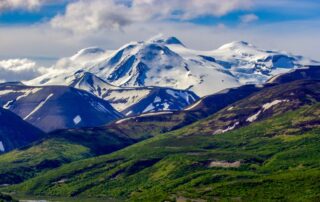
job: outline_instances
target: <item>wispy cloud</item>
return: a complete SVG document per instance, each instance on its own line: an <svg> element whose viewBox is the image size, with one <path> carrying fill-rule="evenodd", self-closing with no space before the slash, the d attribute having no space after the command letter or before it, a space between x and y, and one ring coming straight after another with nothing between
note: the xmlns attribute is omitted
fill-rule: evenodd
<svg viewBox="0 0 320 202"><path fill-rule="evenodd" d="M260 19L259 18L257 15L253 14L247 14L245 15L240 16L240 20L241 22L246 24L249 23L254 22Z"/></svg>
<svg viewBox="0 0 320 202"><path fill-rule="evenodd" d="M10 10L18 9L27 10L32 10L40 7L46 0L1 0L0 3L0 13L1 11Z"/></svg>

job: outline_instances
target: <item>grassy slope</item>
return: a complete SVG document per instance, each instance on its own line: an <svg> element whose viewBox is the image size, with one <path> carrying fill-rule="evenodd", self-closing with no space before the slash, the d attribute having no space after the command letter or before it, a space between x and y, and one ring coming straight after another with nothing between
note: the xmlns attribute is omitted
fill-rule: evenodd
<svg viewBox="0 0 320 202"><path fill-rule="evenodd" d="M197 106L199 108L192 111L186 111L174 112L171 114L156 116L144 116L133 118L120 124L114 123L103 127L91 128L62 130L56 131L50 134L50 139L45 140L40 144L35 144L34 148L25 148L13 152L4 156L0 156L0 165L9 165L0 167L0 184L9 184L21 182L42 172L51 168L57 167L65 163L85 158L89 156L94 156L109 153L141 140L155 136L160 133L164 133L183 126L190 124L215 112L229 104L234 102L238 99L246 96L258 90L252 85L248 85L235 90L231 89L229 93L225 94L217 94L203 98L202 103ZM64 155L69 152L73 152L74 157ZM44 163L48 165L48 161L54 161L49 163L54 165L38 166ZM86 150L83 155L79 147ZM47 146L54 142L55 147ZM42 147L46 147L44 152ZM30 160L30 155L33 158ZM54 158L49 157L54 155ZM229 96L231 94L234 96Z"/></svg>
<svg viewBox="0 0 320 202"><path fill-rule="evenodd" d="M95 131L93 130L80 133L70 129L50 134L48 138L23 148L15 150L0 156L0 184L11 184L18 183L35 176L40 173L60 166L70 162L112 152L120 149L134 143L130 138L118 136L111 134L106 131Z"/></svg>
<svg viewBox="0 0 320 202"><path fill-rule="evenodd" d="M219 111L205 120L208 120L197 125L197 130L211 134L217 131L233 127L242 127L249 124L247 119L261 110L261 112L257 120L262 120L269 117L282 114L288 111L297 109L304 105L320 102L320 81L296 81L280 85L267 87L262 90L251 95L244 99L232 103L229 107L222 104L217 108L216 104L211 108ZM198 110L192 111L183 111L170 114L146 117L133 118L118 124L113 123L104 129L112 131L116 134L125 134L128 136L139 140L158 135L158 134L174 130L190 124L200 119L202 119L208 116L210 109L208 102L205 107L201 103ZM284 101L279 104L277 104L268 109L264 110L261 106L274 101Z"/></svg>
<svg viewBox="0 0 320 202"><path fill-rule="evenodd" d="M75 162L48 172L10 189L39 194L73 196L77 195L122 197L138 201L153 201L174 200L178 197L212 200L223 200L268 201L272 200L295 201L316 201L320 199L320 184L318 180L320 176L320 144L320 105L316 104L263 121L228 133L217 135L209 135L197 131L197 125L207 123L206 120L178 130L141 142L112 154ZM230 162L241 161L241 167L234 168L208 167L211 161L219 161Z"/></svg>
<svg viewBox="0 0 320 202"><path fill-rule="evenodd" d="M67 142L63 139L58 138L56 139L49 139L32 146L33 147L26 147L19 150L15 150L9 153L0 156L0 166L1 170L0 179L0 184L8 184L17 183L34 176L37 173L55 168L65 163L90 157L92 154L89 149L85 147L80 145Z"/></svg>

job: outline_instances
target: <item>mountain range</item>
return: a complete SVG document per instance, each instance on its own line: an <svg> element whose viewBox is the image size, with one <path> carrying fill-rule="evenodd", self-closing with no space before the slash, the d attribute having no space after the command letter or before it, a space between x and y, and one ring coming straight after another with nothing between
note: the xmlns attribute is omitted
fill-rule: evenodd
<svg viewBox="0 0 320 202"><path fill-rule="evenodd" d="M46 138L29 146L0 156L0 169L0 173L4 176L0 180L1 184L20 183L19 185L2 188L6 192L11 191L39 195L83 197L94 197L98 195L103 198L113 197L124 200L135 201L192 200L209 200L213 197L230 200L237 197L251 201L259 199L277 200L281 198L288 200L315 198L318 188L311 189L316 182L310 179L317 178L318 157L319 103L320 99L318 66L296 70L277 76L264 85L247 85L230 89L202 98L182 111L149 113L117 120L103 127L61 130L50 133ZM307 190L314 190L303 195ZM182 117L190 117L187 121ZM266 194L266 190L274 194ZM292 189L297 190L293 194Z"/></svg>
<svg viewBox="0 0 320 202"><path fill-rule="evenodd" d="M95 95L103 99L108 101L115 109L121 112L126 115L135 115L143 113L150 112L174 110L180 110L193 103L199 99L197 95L190 91L186 90L179 90L167 87L157 87L153 86L143 87L119 87L112 85L91 73L87 72L79 71L73 76L76 76L72 80L68 86L70 86L90 92Z"/></svg>
<svg viewBox="0 0 320 202"><path fill-rule="evenodd" d="M93 47L81 50L73 56L60 60L53 68L54 70L33 80L26 82L26 84L33 85L74 85L74 80L78 78L78 72L89 72L98 77L95 81L105 81L112 85L120 87L139 87L154 86L167 87L184 90L190 90L199 96L209 95L224 89L250 83L259 84L263 83L269 78L277 74L286 72L292 69L319 63L301 56L297 56L281 51L271 51L263 50L249 43L241 41L226 44L215 50L209 51L198 51L189 49L180 41L174 37L167 37L157 36L145 41L129 43L114 51L106 51L100 48ZM95 84L86 84L82 81L82 85L78 88L87 88ZM98 95L102 93L97 89L92 92Z"/></svg>
<svg viewBox="0 0 320 202"><path fill-rule="evenodd" d="M320 189L316 180L319 176L319 144L320 66L318 62L280 51L266 51L246 42L233 42L211 51L197 51L189 49L176 37L157 37L141 42L132 42L115 51L106 51L100 48L85 48L69 58L62 59L51 68L50 72L30 81L0 83L0 182L0 191L13 196L17 193L27 195L74 197L79 200L89 197L93 200L106 199L125 201L261 201L317 201Z"/></svg>
<svg viewBox="0 0 320 202"><path fill-rule="evenodd" d="M189 49L176 37L168 37L157 36L146 41L129 43L115 51L106 51L100 48L89 48L83 49L71 57L62 59L53 67L51 72L43 75L33 80L22 83L18 82L5 83L0 85L0 103L4 109L10 110L29 123L45 132L49 132L59 129L64 129L105 126L109 122L115 131L121 131L128 135L137 134L135 129L142 122L139 137L144 138L153 136L155 131L162 132L179 128L208 116L231 104L252 94L275 84L293 81L299 79L307 79L316 78L319 73L317 66L306 68L305 64L319 64L315 61L279 51L267 51L260 49L253 45L243 41L226 44L213 51L197 51ZM227 127L234 128L240 123L236 122ZM126 124L126 130L122 127Z"/></svg>

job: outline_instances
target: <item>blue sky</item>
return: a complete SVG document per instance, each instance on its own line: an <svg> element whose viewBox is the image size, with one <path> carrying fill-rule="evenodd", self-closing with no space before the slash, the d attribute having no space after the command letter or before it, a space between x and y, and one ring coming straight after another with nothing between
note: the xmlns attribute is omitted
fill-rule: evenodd
<svg viewBox="0 0 320 202"><path fill-rule="evenodd" d="M64 4L59 4L44 6L39 9L33 10L31 10L33 11L17 9L19 10L4 10L0 15L0 23L3 25L19 25L23 24L28 25L36 23L39 23L50 20L52 18L60 12L63 12L67 4L68 3L62 3Z"/></svg>
<svg viewBox="0 0 320 202"><path fill-rule="evenodd" d="M246 40L266 49L279 49L319 59L320 35L320 0L230 0L226 1L218 0L112 0L59 0L55 1L45 0L4 0L4 4L0 2L0 59L27 57L48 64L53 62L58 58L70 55L78 50L87 46L100 46L107 49L114 49L130 41L137 40L144 40L160 32L167 35L175 35L191 48L207 50L216 48L224 43L236 40Z"/></svg>
<svg viewBox="0 0 320 202"><path fill-rule="evenodd" d="M187 20L179 20L183 22L187 21L196 24L210 26L222 23L231 26L237 26L239 23L239 17L248 14L255 14L259 19L254 23L263 24L288 21L307 20L320 20L320 1L316 0L279 0L269 3L259 3L259 6L248 9L236 10L221 16L213 16L207 15ZM0 24L9 26L18 25L30 25L43 22L48 21L57 15L65 12L66 7L71 1L66 0L66 1L58 3L52 3L48 5L44 5L39 8L32 10L20 9L11 9L0 11ZM265 0L259 0L262 2ZM176 18L175 21L179 21Z"/></svg>

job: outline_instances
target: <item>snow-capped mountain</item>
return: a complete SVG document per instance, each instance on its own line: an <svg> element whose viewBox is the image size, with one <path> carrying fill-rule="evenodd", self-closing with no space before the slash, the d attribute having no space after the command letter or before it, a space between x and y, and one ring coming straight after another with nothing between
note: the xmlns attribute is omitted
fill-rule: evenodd
<svg viewBox="0 0 320 202"><path fill-rule="evenodd" d="M288 53L277 51L266 51L258 48L253 45L246 42L234 42L224 45L217 49L212 51L197 51L189 49L184 45L175 37L164 38L159 36L143 42L132 42L115 51L107 51L97 48L90 48L81 50L75 55L71 57L60 61L56 66L56 70L26 83L34 85L48 85L55 84L66 85L71 82L69 80L78 70L89 72L99 77L103 80L115 86L126 87L140 87L151 86L168 87L178 89L186 89L194 91L197 95L202 96L211 94L226 88L234 87L249 83L262 83L272 76L308 64L317 63L300 56L292 55Z"/></svg>
<svg viewBox="0 0 320 202"><path fill-rule="evenodd" d="M210 53L216 58L218 63L222 64L225 68L229 67L231 71L238 79L242 83L256 83L257 81L260 83L265 82L269 78L280 73L283 73L295 68L299 68L303 66L313 64L318 62L310 60L301 56L297 56L281 51L268 51L260 49L253 45L246 42L240 41L227 44Z"/></svg>
<svg viewBox="0 0 320 202"><path fill-rule="evenodd" d="M127 115L136 115L141 113L159 111L171 110L173 111L180 110L194 102L200 98L191 91L183 90L178 90L169 88L157 87L118 87L111 84L103 80L95 75L91 73L80 70L74 74L66 78L66 85L87 91L103 99L108 101L115 109Z"/></svg>
<svg viewBox="0 0 320 202"><path fill-rule="evenodd" d="M33 126L20 118L20 117L13 113L8 110L1 108L0 107L0 154L6 152L10 151L17 148L25 146L31 143L44 137L44 133L39 129Z"/></svg>
<svg viewBox="0 0 320 202"><path fill-rule="evenodd" d="M34 87L26 86L20 83L5 83L0 85L0 103L3 108L10 110L18 115L26 121L47 132L57 129L68 128L89 127L102 125L119 118L123 116L118 112L106 101L95 96L90 93L70 87L62 86L50 86Z"/></svg>
<svg viewBox="0 0 320 202"><path fill-rule="evenodd" d="M167 111L174 111L181 110L192 103L196 102L199 98L197 95L190 91L183 90L179 90L167 88L151 87L145 87L149 90L149 94L135 104L127 108L123 112L126 116L138 115L144 113L152 112Z"/></svg>

